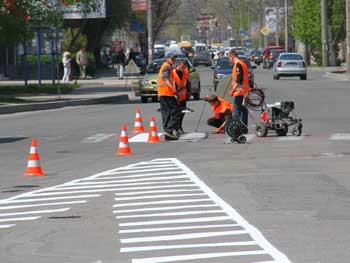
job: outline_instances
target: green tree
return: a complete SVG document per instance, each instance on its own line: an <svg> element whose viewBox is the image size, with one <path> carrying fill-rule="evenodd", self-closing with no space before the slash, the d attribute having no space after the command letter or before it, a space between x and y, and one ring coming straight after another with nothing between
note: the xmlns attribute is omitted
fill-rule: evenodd
<svg viewBox="0 0 350 263"><path fill-rule="evenodd" d="M309 50L317 57L322 54L321 37L321 20L320 11L321 9L319 0L295 0L293 8L292 29L292 34L295 39L305 44L306 48L306 59L309 63Z"/></svg>

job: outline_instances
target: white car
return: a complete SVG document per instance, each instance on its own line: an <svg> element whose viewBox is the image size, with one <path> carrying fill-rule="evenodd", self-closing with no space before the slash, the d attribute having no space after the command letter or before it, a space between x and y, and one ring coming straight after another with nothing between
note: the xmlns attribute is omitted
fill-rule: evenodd
<svg viewBox="0 0 350 263"><path fill-rule="evenodd" d="M307 78L307 68L306 63L302 55L298 53L286 52L280 54L276 62L274 63L273 68L273 78L278 80L281 77L290 77L299 76L301 80L306 80Z"/></svg>

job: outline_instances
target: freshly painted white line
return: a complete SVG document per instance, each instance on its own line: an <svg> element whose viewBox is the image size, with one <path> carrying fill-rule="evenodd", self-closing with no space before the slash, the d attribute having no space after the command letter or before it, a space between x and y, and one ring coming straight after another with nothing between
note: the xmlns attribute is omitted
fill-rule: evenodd
<svg viewBox="0 0 350 263"><path fill-rule="evenodd" d="M159 263L177 261L189 260L204 259L214 258L227 257L239 256L254 255L259 255L266 254L266 251L260 250L256 251L247 251L237 252L215 253L198 254L186 255L174 256L162 257L146 258L134 259L133 258L132 263ZM287 261L282 261L279 263L283 263Z"/></svg>
<svg viewBox="0 0 350 263"><path fill-rule="evenodd" d="M161 204L174 204L185 203L204 202L208 202L212 203L214 202L210 199L206 198L201 198L203 199L189 199L185 200L181 199L177 200L164 200L160 201L144 202L131 203L121 204L116 204L112 206L114 207L121 207L140 206L148 205ZM117 199L116 197L115 200Z"/></svg>
<svg viewBox="0 0 350 263"><path fill-rule="evenodd" d="M139 167L138 167L134 170L128 168L128 170L122 170L124 171L119 170L119 171L113 173L109 173L109 175L120 175L134 173L140 172L138 173L153 172L157 171L172 170L180 170L179 167L175 166L172 166L170 167L155 168L151 169L143 169ZM119 176L122 177L124 176Z"/></svg>
<svg viewBox="0 0 350 263"><path fill-rule="evenodd" d="M106 192L110 192L110 191L114 192L118 190L118 188L100 189L79 190L70 191L54 192L62 189L57 188L53 188L49 190L52 192L43 192L34 194L31 196L43 196L62 195L72 194L89 193L93 193ZM62 190L64 190L63 188ZM49 191L48 189L47 191Z"/></svg>
<svg viewBox="0 0 350 263"><path fill-rule="evenodd" d="M0 225L0 229L3 228L9 228L16 225L17 224L8 224L6 225Z"/></svg>
<svg viewBox="0 0 350 263"><path fill-rule="evenodd" d="M115 211L115 213L120 213L118 214L126 213L139 212L152 211L156 211L173 210L177 210L191 208L191 209L198 208L219 207L215 204L209 204L205 205L192 205L180 206L162 207L143 208L139 209L118 210Z"/></svg>
<svg viewBox="0 0 350 263"><path fill-rule="evenodd" d="M21 208L37 207L42 206L47 206L60 205L77 204L81 203L85 203L88 201L84 200L80 200L78 201L64 202L46 203L34 204L28 205L24 205L8 206L0 207L0 210L7 210Z"/></svg>
<svg viewBox="0 0 350 263"><path fill-rule="evenodd" d="M150 214L132 215L120 216L116 216L117 219L130 218L149 217L154 217L173 216L190 215L205 214L222 213L226 213L222 210L209 210L205 211L195 211L183 212L165 213Z"/></svg>
<svg viewBox="0 0 350 263"><path fill-rule="evenodd" d="M117 196L130 196L142 194L149 194L164 193L168 193L185 192L201 192L201 190L199 189L167 189L165 190L146 191L142 191L127 193L129 192L123 193L116 193ZM194 186L190 186L193 188L194 188Z"/></svg>
<svg viewBox="0 0 350 263"><path fill-rule="evenodd" d="M111 137L115 136L115 134L108 134L103 133L99 134L96 134L86 138L82 140L82 142L89 143L97 143L107 139Z"/></svg>
<svg viewBox="0 0 350 263"><path fill-rule="evenodd" d="M127 182L129 181L124 179L133 178L142 178L140 179L134 179L141 181L149 179L156 179L161 175L172 175L181 174L183 175L185 173L182 171L175 171L171 172L155 173L147 173L131 175L120 177L119 176L118 182ZM117 178L115 177L100 177L96 178L93 178L93 180L116 180ZM170 176L166 178L181 178L185 176L175 176L170 177ZM161 177L159 178L163 178L165 177ZM85 181L87 180L83 180L81 181ZM186 178L188 178L187 175ZM91 181L90 178L89 181Z"/></svg>
<svg viewBox="0 0 350 263"><path fill-rule="evenodd" d="M26 217L14 218L0 219L0 222L19 221L25 221L34 220L42 217L40 216L36 216L34 217Z"/></svg>
<svg viewBox="0 0 350 263"><path fill-rule="evenodd" d="M114 183L118 183L121 186L131 186L144 185L163 184L183 183L192 183L191 181L183 176L179 177L180 176L177 176L172 178L166 177L162 177L161 179L157 178L149 178L146 180L142 180L143 182L126 182L120 183L120 181L107 181L103 182L99 181L89 181L71 184L72 185L76 186L85 185L105 185ZM153 181L151 182L144 182L145 181ZM165 180L167 181L162 181Z"/></svg>
<svg viewBox="0 0 350 263"><path fill-rule="evenodd" d="M277 141L300 141L304 139L306 137L304 136L281 136L283 137L279 137L278 136Z"/></svg>
<svg viewBox="0 0 350 263"><path fill-rule="evenodd" d="M266 251L278 262L290 262L287 257L268 242L265 238L260 231L250 224L234 209L223 200L205 184L186 166L176 159L174 159L174 162L185 171L195 184L200 188L216 203L230 216L230 218L239 224L250 233L254 240L256 240L262 248Z"/></svg>
<svg viewBox="0 0 350 263"><path fill-rule="evenodd" d="M152 232L171 231L183 230L192 229L200 229L213 228L217 228L236 227L240 225L236 224L222 224L216 225L212 224L214 225L204 225L192 226L172 227L152 228L135 229L125 230L119 230L120 235L121 234L130 233L148 232Z"/></svg>
<svg viewBox="0 0 350 263"><path fill-rule="evenodd" d="M193 248L212 247L217 247L238 246L251 246L256 245L258 244L254 241L244 241L240 242L233 242L213 243L203 243L199 244L179 245L173 245L153 246L132 247L128 247L122 248L121 247L120 252L124 253L129 252L151 251L156 250L160 250L181 249Z"/></svg>
<svg viewBox="0 0 350 263"><path fill-rule="evenodd" d="M61 197L43 198L34 198L28 199L8 200L3 202L4 204L13 203L19 203L34 202L38 201L37 202L53 200L68 199L82 198L93 197L98 197L101 195L82 195L78 196L78 195L76 196L67 196Z"/></svg>
<svg viewBox="0 0 350 263"><path fill-rule="evenodd" d="M233 221L232 218L231 218L227 216L221 216L217 217L203 217L197 218L181 219L167 220L147 221L136 222L122 223L119 224L120 227L135 226L152 225L171 224L191 223L198 222L205 222L222 221L229 220Z"/></svg>
<svg viewBox="0 0 350 263"><path fill-rule="evenodd" d="M336 134L332 134L329 138L329 140L350 140L350 133L334 133Z"/></svg>
<svg viewBox="0 0 350 263"><path fill-rule="evenodd" d="M124 198L115 198L116 201L126 201L130 200L147 199L161 198L172 197L181 197L194 196L198 196L207 195L205 194L199 193L201 194L181 194L167 195L163 195L145 196L130 197Z"/></svg>
<svg viewBox="0 0 350 263"><path fill-rule="evenodd" d="M118 170L120 171L125 170L138 170L143 169L141 170L147 169L151 169L165 167L169 167L178 168L174 163L170 162L166 164L153 164L155 163L150 164L149 162L146 162L145 165L137 165L132 167L128 167L125 169L122 168Z"/></svg>
<svg viewBox="0 0 350 263"><path fill-rule="evenodd" d="M184 187L188 187L190 186L195 187L195 185L194 184L190 182L190 185L189 183L183 184L179 184L160 186L146 186L140 187L142 186L132 187L124 187L124 188L118 184L95 185L76 186L66 187L62 187L55 189L59 191L62 190L68 190L91 189L112 187L116 187L118 191L122 191L139 190L154 189L169 188Z"/></svg>
<svg viewBox="0 0 350 263"><path fill-rule="evenodd" d="M63 208L61 209L44 210L30 211L21 212L11 213L4 213L0 214L0 217L15 216L19 215L36 214L48 213L63 212L67 211L71 208Z"/></svg>
<svg viewBox="0 0 350 263"><path fill-rule="evenodd" d="M180 240L195 239L200 238L215 237L219 236L238 235L246 234L249 233L245 230L235 230L235 231L213 232L196 233L171 235L159 236L146 237L134 238L120 239L121 243L135 243L150 242L167 241L176 240Z"/></svg>

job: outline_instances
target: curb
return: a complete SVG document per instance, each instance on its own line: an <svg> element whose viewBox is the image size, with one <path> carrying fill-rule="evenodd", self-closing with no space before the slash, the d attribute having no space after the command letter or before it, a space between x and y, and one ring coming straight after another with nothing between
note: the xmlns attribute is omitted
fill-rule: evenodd
<svg viewBox="0 0 350 263"><path fill-rule="evenodd" d="M0 114L9 114L14 113L31 111L44 110L54 109L72 106L90 105L97 104L113 104L111 103L125 104L130 102L128 95L124 94L125 95L120 95L104 97L87 99L82 99L64 100L48 102L33 103L25 104L18 104L12 105L0 106Z"/></svg>

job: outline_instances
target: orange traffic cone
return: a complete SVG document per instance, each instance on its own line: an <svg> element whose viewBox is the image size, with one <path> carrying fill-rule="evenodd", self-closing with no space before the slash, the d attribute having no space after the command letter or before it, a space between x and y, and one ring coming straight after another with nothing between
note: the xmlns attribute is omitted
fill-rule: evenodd
<svg viewBox="0 0 350 263"><path fill-rule="evenodd" d="M143 126L142 121L141 112L139 108L137 108L136 111L135 123L134 126L133 133L137 134L138 133L143 133L145 131Z"/></svg>
<svg viewBox="0 0 350 263"><path fill-rule="evenodd" d="M37 143L36 139L33 139L31 145L30 151L29 153L28 160L27 169L24 175L27 176L45 176L45 175L42 171L42 169L40 163L40 157L37 148Z"/></svg>
<svg viewBox="0 0 350 263"><path fill-rule="evenodd" d="M131 150L128 143L128 139L126 126L127 125L123 124L121 134L119 140L119 148L116 154L114 155L131 155Z"/></svg>
<svg viewBox="0 0 350 263"><path fill-rule="evenodd" d="M160 141L157 130L155 123L155 117L153 116L151 116L150 121L150 125L148 139L147 143L151 144L154 143L160 143Z"/></svg>

